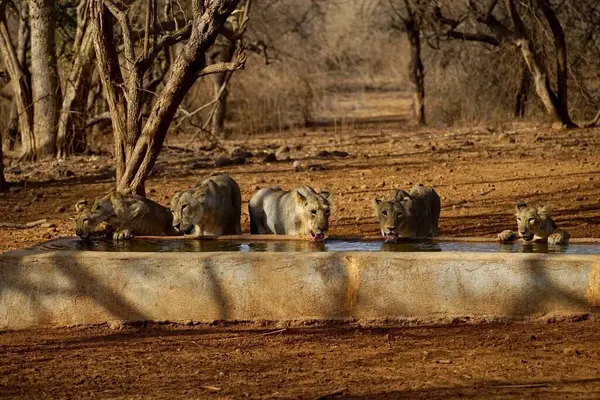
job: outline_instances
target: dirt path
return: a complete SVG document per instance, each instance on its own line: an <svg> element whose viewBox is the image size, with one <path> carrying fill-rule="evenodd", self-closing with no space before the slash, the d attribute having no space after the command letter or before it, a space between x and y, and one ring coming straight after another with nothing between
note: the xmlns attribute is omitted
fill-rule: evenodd
<svg viewBox="0 0 600 400"><path fill-rule="evenodd" d="M20 331L0 334L0 396L4 398L176 398L353 399L414 398L441 399L461 397L498 398L600 398L599 340L600 322L588 320L577 322L515 324L491 324L423 327L377 327L342 326L291 328L241 326L227 327L179 327L161 326L115 331L105 327Z"/></svg>
<svg viewBox="0 0 600 400"><path fill-rule="evenodd" d="M301 184L330 188L334 192L330 235L377 236L371 203L373 197L398 187L408 188L415 182L434 186L442 198L440 236L492 236L514 224L512 215L514 204L519 198L548 202L558 223L569 230L574 237L600 237L600 149L599 130L556 131L525 126L497 133L484 129L403 131L391 126L292 131L224 142L225 150L193 151L183 139L170 139L171 148L164 152L148 185L150 197L166 205L175 191L187 188L210 174L218 171L230 174L240 183L245 203L258 187L277 185L287 188ZM0 194L1 221L26 222L46 217L55 227L40 227L23 231L0 228L0 251L31 245L51 238L73 235L72 209L77 199L93 197L113 187L111 161L108 156L77 157L64 163L50 162L7 168L9 180L22 182L13 192ZM243 148L255 154L245 164L215 168L214 159L236 148ZM291 160L265 163L263 151L274 152L288 146L289 152L278 152L278 158ZM317 155L320 150L349 152L347 157ZM242 220L244 230L248 231L248 216L244 204ZM292 160L301 163L301 172L295 172Z"/></svg>

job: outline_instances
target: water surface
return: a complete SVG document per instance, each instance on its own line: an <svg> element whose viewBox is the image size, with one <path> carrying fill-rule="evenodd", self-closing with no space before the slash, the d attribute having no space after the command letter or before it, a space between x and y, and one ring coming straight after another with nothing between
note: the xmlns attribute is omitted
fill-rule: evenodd
<svg viewBox="0 0 600 400"><path fill-rule="evenodd" d="M336 251L433 252L477 252L496 253L500 252L519 253L555 253L578 254L600 254L600 244L574 244L562 246L549 246L545 244L503 244L495 242L439 242L428 240L405 242L395 244L378 241L349 241L332 239L320 243L298 240L275 241L277 240L264 241L195 240L132 240L124 242L115 242L108 240L85 241L78 239L57 239L33 247L39 250L71 250L125 252L272 252L319 252Z"/></svg>

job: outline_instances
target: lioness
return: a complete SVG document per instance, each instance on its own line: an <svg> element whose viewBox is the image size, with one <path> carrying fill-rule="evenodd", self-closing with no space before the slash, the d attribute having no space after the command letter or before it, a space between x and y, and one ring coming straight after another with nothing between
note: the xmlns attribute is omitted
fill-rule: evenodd
<svg viewBox="0 0 600 400"><path fill-rule="evenodd" d="M83 239L88 239L94 236L105 237L111 234L114 229L112 229L105 224L95 224L93 221L93 214L88 204L88 201L81 199L75 205L75 209L76 213L75 218L76 230L75 228L76 235Z"/></svg>
<svg viewBox="0 0 600 400"><path fill-rule="evenodd" d="M309 186L301 186L286 192L279 187L263 188L254 194L249 203L251 234L268 234L301 235L310 236L312 240L323 240L328 229L328 219L330 215L330 203L331 193L325 189L318 193Z"/></svg>
<svg viewBox="0 0 600 400"><path fill-rule="evenodd" d="M226 175L215 175L197 184L194 188L175 194L171 202L171 209L173 213L173 226L184 234L194 237L207 236L216 236L232 234L241 234L241 194L239 186L233 179Z"/></svg>
<svg viewBox="0 0 600 400"><path fill-rule="evenodd" d="M179 234L172 228L172 216L169 209L143 196L122 194L114 191L102 197L96 198L91 208L85 200L79 200L75 206L76 212L76 234L83 239L88 239L96 233L100 225L105 225L104 234L112 233L113 240L127 240L133 235L147 235L154 236L175 235Z"/></svg>
<svg viewBox="0 0 600 400"><path fill-rule="evenodd" d="M381 233L386 242L395 242L399 238L410 238L431 237L436 236L441 206L440 197L432 187L417 184L408 193L402 189L393 191L387 198L379 197L374 198L373 203L375 214L380 226Z"/></svg>
<svg viewBox="0 0 600 400"><path fill-rule="evenodd" d="M550 216L548 211L544 206L538 207L529 205L523 201L519 201L516 205L516 212L515 214L518 227L518 233L511 230L505 230L498 235L499 240L503 242L516 240L519 236L527 242L546 242L553 245L567 244L571 235L566 231L558 228Z"/></svg>

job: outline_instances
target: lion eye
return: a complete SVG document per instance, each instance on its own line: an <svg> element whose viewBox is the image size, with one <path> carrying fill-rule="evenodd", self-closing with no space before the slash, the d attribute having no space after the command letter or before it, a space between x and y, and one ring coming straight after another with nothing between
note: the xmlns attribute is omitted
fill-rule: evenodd
<svg viewBox="0 0 600 400"><path fill-rule="evenodd" d="M398 218L402 217L403 215L403 213L402 212L398 212L396 216Z"/></svg>
<svg viewBox="0 0 600 400"><path fill-rule="evenodd" d="M183 204L185 205L182 205L181 210L182 208L182 211L186 209L188 205L187 204Z"/></svg>
<svg viewBox="0 0 600 400"><path fill-rule="evenodd" d="M87 223L89 220L89 218L83 218L83 223Z"/></svg>
<svg viewBox="0 0 600 400"><path fill-rule="evenodd" d="M385 211L382 211L382 215L384 216L387 216L387 214L388 216L387 211L383 210Z"/></svg>
<svg viewBox="0 0 600 400"><path fill-rule="evenodd" d="M326 216L329 216L330 215L330 211L328 208L325 212Z"/></svg>
<svg viewBox="0 0 600 400"><path fill-rule="evenodd" d="M530 218L528 221L530 223L532 223L536 220L534 218Z"/></svg>
<svg viewBox="0 0 600 400"><path fill-rule="evenodd" d="M311 214L316 215L317 211L318 210L311 210Z"/></svg>
<svg viewBox="0 0 600 400"><path fill-rule="evenodd" d="M521 218L517 218L517 221L520 222L521 222Z"/></svg>

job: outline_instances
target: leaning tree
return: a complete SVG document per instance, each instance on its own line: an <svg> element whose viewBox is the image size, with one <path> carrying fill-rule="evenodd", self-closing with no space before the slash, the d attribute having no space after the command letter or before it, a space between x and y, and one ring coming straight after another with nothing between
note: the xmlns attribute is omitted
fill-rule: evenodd
<svg viewBox="0 0 600 400"><path fill-rule="evenodd" d="M529 72L529 76L524 77L526 81L531 79L536 92L546 111L565 127L576 127L569 114L567 90L567 44L561 22L549 0L533 0L526 4L513 0L490 0L478 2L473 0L467 0L467 11L457 19L446 16L448 8L456 7L457 3L452 1L438 2L435 12L437 21L446 27L444 33L447 37L496 45L507 43L516 48L521 54L523 65ZM547 38L552 44L551 56L543 56L543 38ZM477 31L460 30L462 26L485 27L485 32ZM521 93L528 89L520 88ZM537 30L544 33L536 35ZM526 14L530 14L527 20L525 18ZM551 82L554 74L555 82Z"/></svg>
<svg viewBox="0 0 600 400"><path fill-rule="evenodd" d="M132 27L130 2L119 2L111 0L90 0L90 19L98 69L112 121L117 191L145 195L145 182L152 169L162 147L170 125L180 104L197 79L209 74L240 69L245 65L245 55L239 51L232 61L207 65L206 54L215 41L218 34L222 32L227 19L237 7L239 0L193 0L189 6L190 18L182 26L158 35L158 29L162 26L158 22L145 24L145 32L143 36L143 46L136 46L136 33ZM153 65L162 52L178 43L183 43L180 52L170 66L161 91L156 94L147 116L142 116L147 92L144 84ZM147 1L146 11L153 14L147 20L156 21L157 10L156 1ZM122 41L114 40L119 28Z"/></svg>

